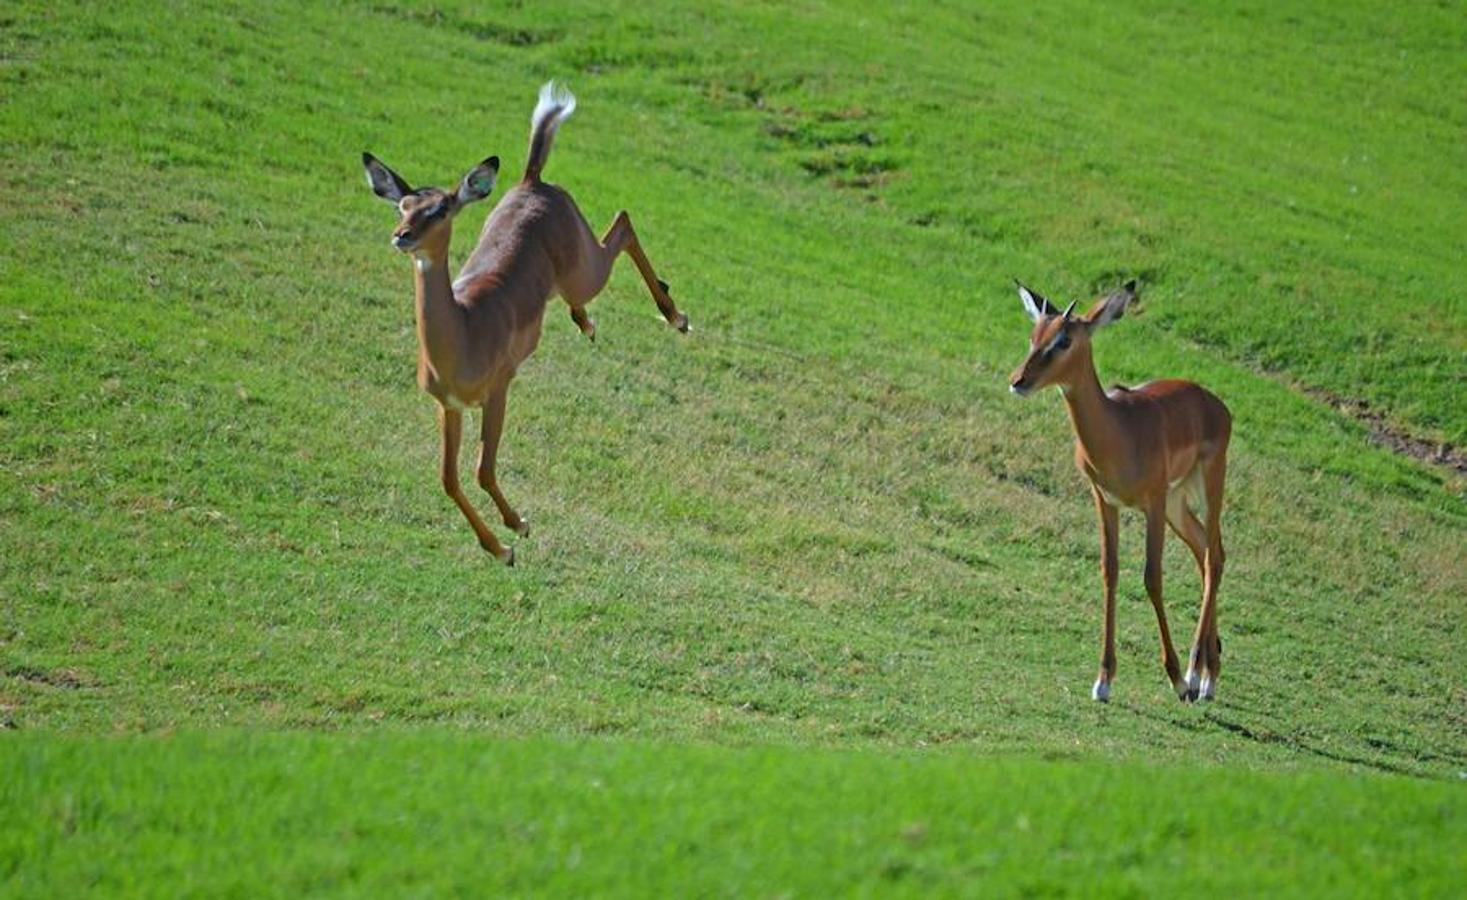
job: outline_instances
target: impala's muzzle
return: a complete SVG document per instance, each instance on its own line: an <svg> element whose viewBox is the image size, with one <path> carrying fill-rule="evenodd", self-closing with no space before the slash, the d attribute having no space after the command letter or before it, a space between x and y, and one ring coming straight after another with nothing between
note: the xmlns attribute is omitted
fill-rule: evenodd
<svg viewBox="0 0 1467 900"><path fill-rule="evenodd" d="M1027 362L1013 372L1009 378L1009 385L1011 393L1020 396L1024 396L1032 392L1038 379L1032 376Z"/></svg>
<svg viewBox="0 0 1467 900"><path fill-rule="evenodd" d="M393 235L391 243L394 248L405 252L411 250L415 244L414 240L410 235L403 233Z"/></svg>

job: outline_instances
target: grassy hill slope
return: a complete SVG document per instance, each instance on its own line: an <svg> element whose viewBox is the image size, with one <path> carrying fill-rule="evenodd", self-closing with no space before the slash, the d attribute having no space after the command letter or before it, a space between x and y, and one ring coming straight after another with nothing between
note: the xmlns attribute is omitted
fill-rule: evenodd
<svg viewBox="0 0 1467 900"><path fill-rule="evenodd" d="M862 748L923 748L1254 769L1359 767L1446 778L1467 768L1467 696L1457 671L1467 610L1463 478L1395 456L1295 385L1369 403L1399 428L1432 441L1464 438L1464 306L1451 287L1463 235L1463 23L1448 10L1132 9L897 9L647 6L634 18L598 8L258 4L162 15L147 4L106 10L26 3L5 15L0 346L0 720L26 731L139 732L180 728L470 729L487 735ZM414 388L409 264L387 247L392 215L363 185L357 154L368 147L413 181L447 184L489 152L520 172L535 89L549 76L568 78L582 104L559 138L546 175L569 188L598 229L625 207L697 330L685 339L663 327L628 265L593 307L601 334L587 345L557 304L511 398L500 481L536 527L509 572L487 558L437 486L432 404ZM1023 354L1026 322L1008 286L1014 274L1067 299L1140 275L1142 305L1097 342L1102 380L1194 377L1228 400L1237 421L1224 530L1231 554L1219 612L1226 651L1220 703L1183 708L1165 686L1141 578L1139 518L1123 516L1119 681L1109 708L1085 700L1099 648L1096 531L1057 396L1011 398L1004 376ZM1173 632L1188 642L1200 585L1183 548L1172 542L1166 572ZM109 754L109 744L35 737L5 752ZM455 258L469 249L488 204L459 219Z"/></svg>

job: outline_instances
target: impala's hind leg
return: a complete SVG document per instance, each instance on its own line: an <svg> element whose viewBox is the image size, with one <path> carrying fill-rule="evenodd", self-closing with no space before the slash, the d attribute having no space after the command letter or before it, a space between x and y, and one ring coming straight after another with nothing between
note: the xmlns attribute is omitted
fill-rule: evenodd
<svg viewBox="0 0 1467 900"><path fill-rule="evenodd" d="M1205 587L1206 581L1207 534L1204 526L1187 506L1188 496L1195 487L1200 487L1199 473L1194 470L1193 475L1170 492L1167 499L1166 516L1168 524L1190 549ZM1189 656L1189 663L1185 679L1187 691L1186 699L1197 699L1201 691L1202 658L1199 652L1199 645L1195 640Z"/></svg>
<svg viewBox="0 0 1467 900"><path fill-rule="evenodd" d="M688 317L677 309L668 292L668 286L657 278L651 264L641 246L628 215L624 210L618 213L602 240L602 247L607 256L608 269L612 259L623 250L630 255L665 320L685 334L690 328Z"/></svg>
<svg viewBox="0 0 1467 900"><path fill-rule="evenodd" d="M1225 556L1220 525L1226 468L1225 442L1215 456L1203 463L1202 474L1206 501L1205 524L1207 547L1204 562L1204 585L1203 602L1194 643L1194 655L1200 658L1201 672L1199 690L1201 699L1213 699L1221 664L1221 645L1217 624L1217 596L1223 572Z"/></svg>
<svg viewBox="0 0 1467 900"><path fill-rule="evenodd" d="M498 486L496 472L497 450L501 436L505 412L508 386L504 385L494 390L485 405L483 415L480 453L477 471L478 482L483 489L489 493L500 513L505 525L523 536L528 536L530 528L527 520L514 511Z"/></svg>
<svg viewBox="0 0 1467 900"><path fill-rule="evenodd" d="M603 289L618 255L625 251L631 256L661 313L668 323L686 333L689 329L688 317L678 310L669 295L667 285L658 279L637 238L627 213L621 211L598 243L587 227L583 227L577 261L559 276L558 289L570 307L573 321L587 337L594 340L595 325L584 309Z"/></svg>

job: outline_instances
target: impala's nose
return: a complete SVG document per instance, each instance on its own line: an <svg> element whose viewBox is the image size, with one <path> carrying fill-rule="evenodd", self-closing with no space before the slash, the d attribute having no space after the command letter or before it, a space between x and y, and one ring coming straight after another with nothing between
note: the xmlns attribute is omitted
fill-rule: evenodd
<svg viewBox="0 0 1467 900"><path fill-rule="evenodd" d="M395 234L391 241L393 247L399 250L406 250L412 245L413 241L407 234Z"/></svg>
<svg viewBox="0 0 1467 900"><path fill-rule="evenodd" d="M1010 384L1010 390L1013 394L1022 396L1028 393L1030 389L1028 385L1024 383L1022 379L1015 379Z"/></svg>

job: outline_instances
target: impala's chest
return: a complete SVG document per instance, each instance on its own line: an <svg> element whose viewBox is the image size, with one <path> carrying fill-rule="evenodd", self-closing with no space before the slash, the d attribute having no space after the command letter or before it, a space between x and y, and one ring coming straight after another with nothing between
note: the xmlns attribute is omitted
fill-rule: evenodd
<svg viewBox="0 0 1467 900"><path fill-rule="evenodd" d="M1091 477L1091 482L1100 493L1107 503L1113 506L1136 508L1142 505L1137 491L1129 485L1117 486L1113 484L1108 484L1098 479Z"/></svg>
<svg viewBox="0 0 1467 900"><path fill-rule="evenodd" d="M455 411L462 412L471 408L471 404L464 401L452 393L449 393L440 398L445 408Z"/></svg>
<svg viewBox="0 0 1467 900"><path fill-rule="evenodd" d="M420 355L418 371L418 383L421 389L437 400L446 410L462 411L483 405L482 386L476 383L444 378L436 371L426 357Z"/></svg>
<svg viewBox="0 0 1467 900"><path fill-rule="evenodd" d="M1081 463L1081 471L1100 493L1106 502L1114 506L1141 508L1145 506L1147 497L1162 493L1169 494L1188 481L1191 471L1181 473L1175 477L1166 477L1160 474L1150 477L1152 473L1144 468L1133 471L1118 472L1113 469L1109 470L1089 464L1087 460Z"/></svg>
<svg viewBox="0 0 1467 900"><path fill-rule="evenodd" d="M1114 506L1139 507L1144 489L1144 480L1127 460L1112 460L1105 465L1098 464L1087 455L1082 448L1076 447L1076 466L1108 503Z"/></svg>

